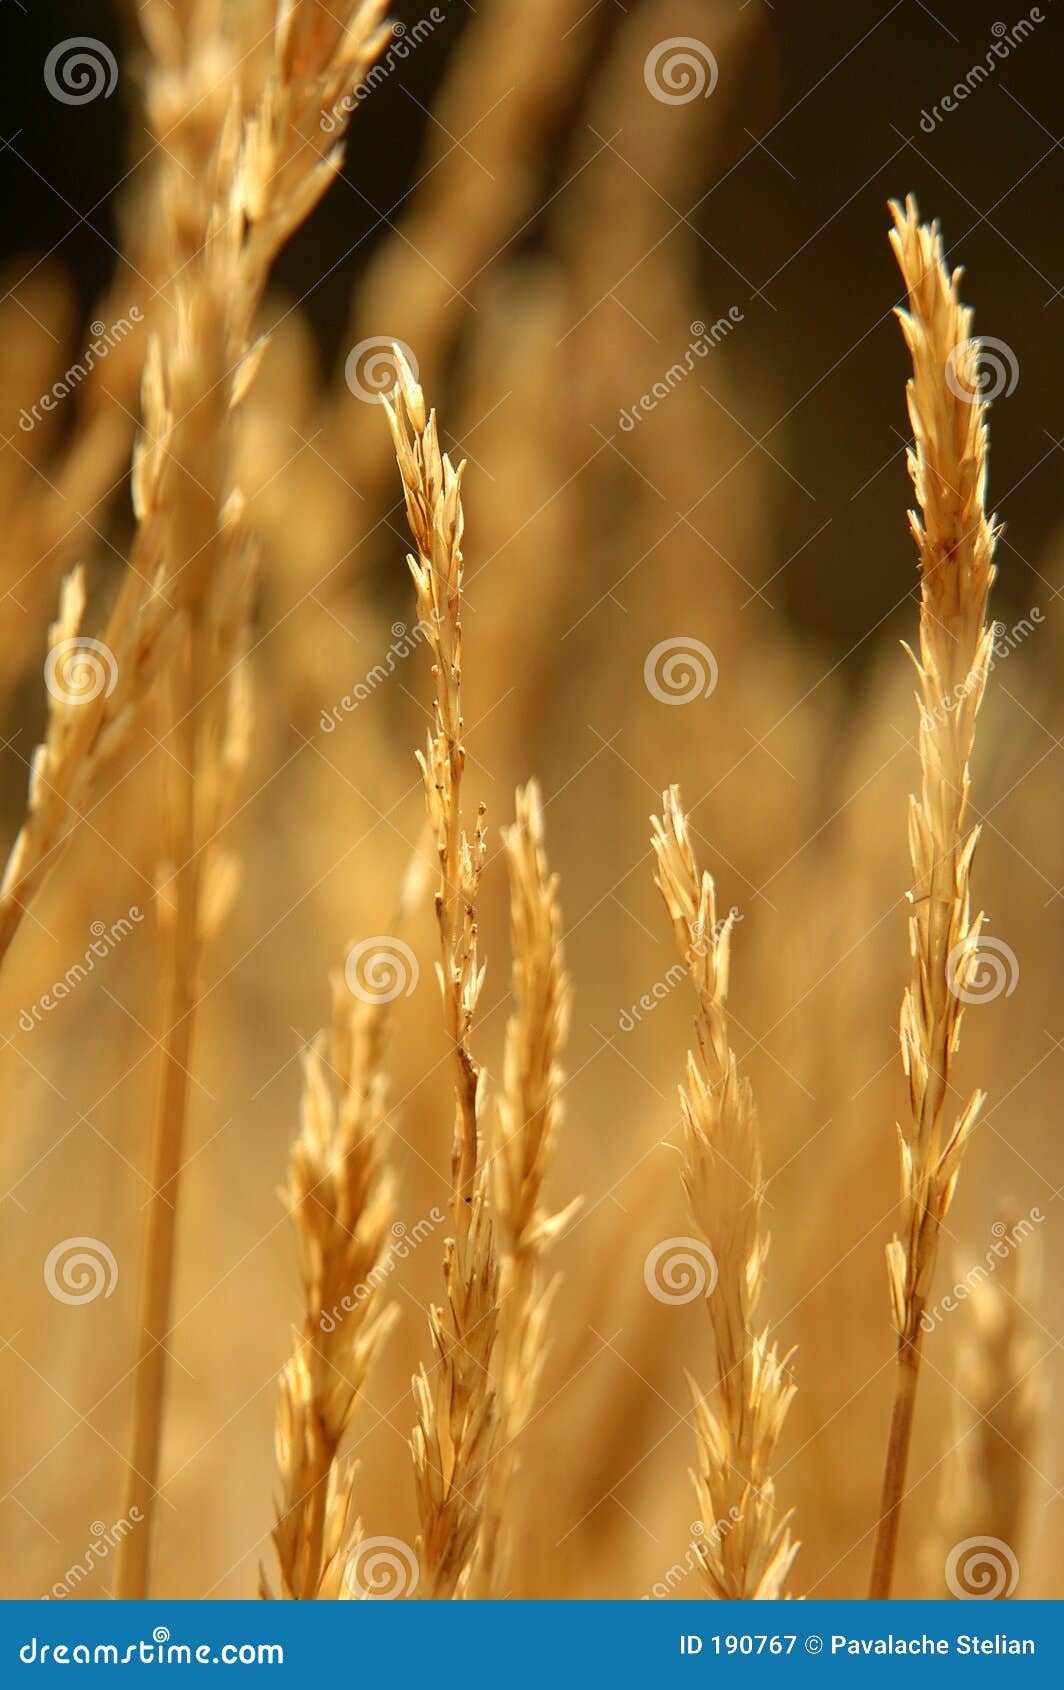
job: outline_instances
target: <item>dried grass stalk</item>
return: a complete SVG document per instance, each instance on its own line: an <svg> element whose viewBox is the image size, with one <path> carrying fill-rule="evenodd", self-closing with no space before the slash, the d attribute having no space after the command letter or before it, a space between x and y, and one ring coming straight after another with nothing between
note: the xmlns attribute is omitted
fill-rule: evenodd
<svg viewBox="0 0 1064 1690"><path fill-rule="evenodd" d="M693 1226L715 1265L705 1300L716 1348L717 1383L709 1398L691 1378L699 1466L693 1477L703 1529L699 1544L701 1566L711 1595L721 1600L781 1598L798 1546L791 1538L788 1515L778 1517L772 1471L777 1441L795 1390L787 1364L756 1319L770 1239L762 1226L763 1178L756 1108L750 1081L741 1075L730 1042L727 1010L732 916L718 923L713 878L697 870L678 787L665 791L663 819L652 818L657 883L673 925L678 950L689 971L696 996L697 1052L690 1052L681 1100L685 1131L683 1175Z"/></svg>
<svg viewBox="0 0 1064 1690"><path fill-rule="evenodd" d="M429 819L437 839L441 872L436 905L441 947L438 969L447 1035L453 1049L456 1105L452 1155L452 1207L454 1234L445 1244L446 1307L430 1310L430 1329L436 1360L433 1379L423 1367L413 1382L417 1420L412 1439L420 1526L419 1561L428 1596L446 1598L467 1594L479 1548L486 1472L497 1434L498 1414L490 1376L498 1322L499 1276L490 1206L481 1076L470 1049L470 1033L484 974L478 957L477 896L485 849L482 807L471 838L462 823L462 789L465 755L462 739L462 472L440 451L435 413L427 415L422 393L397 347L397 386L386 408L405 493L408 520L418 553L408 558L416 590L418 616L433 654L434 729L420 758Z"/></svg>
<svg viewBox="0 0 1064 1690"><path fill-rule="evenodd" d="M909 843L913 875L909 927L913 974L902 1005L900 1038L910 1097L910 1119L899 1131L904 1233L888 1245L888 1269L898 1345L897 1379L870 1589L873 1599L890 1595L919 1374L922 1315L927 1304L943 1223L951 1201L962 1155L984 1099L976 1091L953 1122L944 1111L964 1009L958 990L970 979L983 918L970 912L970 870L979 830L967 823L971 753L994 639L986 617L996 531L985 510L987 462L986 406L979 397L972 314L958 299L959 272L948 272L938 225L921 225L915 201L892 205L895 226L890 238L907 290L908 308L898 313L914 365L906 396L915 444L908 457L919 510L909 516L918 551L921 583L919 655L911 653L918 677L920 793L910 804Z"/></svg>
<svg viewBox="0 0 1064 1690"><path fill-rule="evenodd" d="M140 689L130 684L133 671L125 638L116 641L114 626L109 628L103 651L87 643L82 626L86 599L84 573L78 565L63 582L56 619L50 629L46 674L56 674L59 684L49 689L49 714L44 742L35 749L31 762L26 816L9 854L0 891L0 961L1 965L23 919L88 804L102 769L125 741L132 720L131 701ZM128 594L121 597L111 624L117 624Z"/></svg>
<svg viewBox="0 0 1064 1690"><path fill-rule="evenodd" d="M329 186L341 164L340 149L327 150L318 125L322 100L357 82L382 41L380 0L343 4L331 12L309 0L286 0L277 14L273 69L256 113L244 123L236 92L208 155L198 211L189 213L189 186L176 164L161 190L175 245L170 327L151 344L145 379L146 430L134 467L134 498L139 524L130 581L152 579L156 596L144 602L132 586L117 606L134 654L165 604L175 645L168 669L169 751L164 788L167 861L161 873L165 1029L159 1100L154 1129L126 1507L139 1509L146 1528L122 1540L116 1589L121 1597L143 1598L148 1592L150 1529L157 1490L175 1250L175 1231L194 1029L204 951L234 886L233 866L214 849L247 748L248 707L242 666L249 642L252 588L251 546L243 525L243 500L235 481L234 414L252 383L266 343L252 343L253 323L275 254ZM184 31L153 10L151 36L155 106L172 76L194 68L183 60L200 36L193 26ZM202 245L181 263L190 228L202 229Z"/></svg>
<svg viewBox="0 0 1064 1690"><path fill-rule="evenodd" d="M228 50L235 66L245 48L220 36L217 0L194 0L179 13L161 4L142 4L138 15L151 53L146 100L161 162L154 213L154 265L167 303L148 354L143 384L144 431L135 451L133 488L138 530L122 589L98 645L63 658L66 687L51 691L45 740L32 761L27 816L11 852L0 892L0 963L24 915L91 801L102 774L123 745L151 682L178 645L174 611L189 610L193 620L210 590L216 559L209 536L226 526L219 513L235 490L226 483L218 438L252 382L267 341L253 342L253 323L276 253L321 197L342 166L342 149L320 128L320 116L360 82L389 37L380 24L387 0L283 0L277 14L273 71L255 114L242 124L239 78L222 74ZM65 584L49 648L84 639L82 574L77 569ZM236 12L226 27L240 30ZM225 520L240 514L234 502Z"/></svg>
<svg viewBox="0 0 1064 1690"><path fill-rule="evenodd" d="M340 1443L354 1416L376 1353L398 1314L394 1305L380 1306L379 1282L388 1264L394 1184L385 1166L387 1005L353 1000L338 974L332 979L333 1011L328 1060L323 1037L317 1038L305 1057L300 1131L289 1162L286 1201L298 1240L304 1307L303 1325L280 1381L276 1441L281 1487L274 1538L283 1596L293 1599L337 1598L343 1589L342 1555L348 1540L355 1466L340 1460ZM273 1595L263 1575L262 1595Z"/></svg>
<svg viewBox="0 0 1064 1690"><path fill-rule="evenodd" d="M357 1411L374 1359L399 1315L394 1304L381 1308L380 1285L388 1269L395 1183L387 1162L387 1054L391 1025L392 998L353 995L338 971L331 978L333 1009L327 1056L322 1034L305 1053L300 1132L291 1152L285 1197L298 1242L304 1314L293 1353L280 1378L275 1447L282 1486L273 1538L285 1597L292 1599L333 1599L352 1595L345 1574L346 1560L361 1537L361 1524L352 1518L355 1465L340 1458L340 1444ZM426 885L426 861L419 844L405 877L390 931L399 935ZM259 1593L273 1595L264 1572Z"/></svg>
<svg viewBox="0 0 1064 1690"><path fill-rule="evenodd" d="M501 1291L497 1364L500 1444L489 1471L479 1584L483 1596L499 1595L512 1560L515 1525L522 1515L514 1500L518 1440L533 1411L546 1354L550 1309L560 1280L545 1283L543 1263L546 1253L580 1207L580 1198L553 1215L543 1204L543 1192L561 1116L562 1056L569 1023L570 987L564 964L556 878L547 871L540 794L535 781L516 793L516 823L502 834L509 867L514 1009L507 1026L503 1090L498 1102L498 1137L493 1159L495 1209L499 1235Z"/></svg>

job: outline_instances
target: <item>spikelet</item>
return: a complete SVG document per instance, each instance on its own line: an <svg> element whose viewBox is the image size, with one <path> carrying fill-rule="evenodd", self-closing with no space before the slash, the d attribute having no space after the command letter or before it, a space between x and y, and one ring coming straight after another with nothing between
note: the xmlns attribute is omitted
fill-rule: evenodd
<svg viewBox="0 0 1064 1690"><path fill-rule="evenodd" d="M452 1154L452 1211L454 1234L444 1245L445 1307L430 1310L430 1332L436 1361L432 1376L424 1367L414 1380L416 1422L412 1438L420 1528L419 1563L428 1596L447 1598L468 1594L480 1544L486 1472L497 1437L498 1415L490 1374L497 1332L499 1281L484 1137L481 1074L470 1047L470 1033L484 974L478 957L477 896L485 848L482 810L471 838L462 824L462 783L465 760L462 713L462 470L440 452L435 414L427 415L423 397L400 350L396 347L397 387L386 406L417 554L407 557L417 596L418 618L433 657L434 729L420 758L428 816L437 840L441 882L435 899L442 951L437 971L455 1072L455 1117Z"/></svg>
<svg viewBox="0 0 1064 1690"><path fill-rule="evenodd" d="M29 904L55 864L113 757L120 751L151 682L180 642L173 629L175 610L186 610L197 626L206 613L205 645L220 652L224 673L240 661L246 638L225 644L225 629L239 629L250 601L251 554L238 526L222 515L235 490L223 483L227 454L217 452L226 416L247 394L266 343L253 337L252 327L275 255L333 181L343 156L321 127L323 109L339 108L333 132L341 133L350 109L342 97L361 82L390 35L381 23L387 0L344 0L326 9L307 0L287 0L279 11L273 69L256 110L244 120L228 59L240 60L239 45L219 35L216 6L196 0L178 26L161 5L141 8L153 59L146 100L162 137L158 226L167 232L156 258L171 325L152 339L143 380L144 431L135 448L133 490L139 529L119 599L100 638L89 641L70 614L73 588L65 587L57 626L69 647L64 666L102 662L107 678L96 691L84 685L77 695L50 684L47 736L34 761L27 817L12 849L0 891L0 963ZM224 548L235 567L221 567L218 535L229 528Z"/></svg>
<svg viewBox="0 0 1064 1690"><path fill-rule="evenodd" d="M939 227L922 225L914 199L893 207L891 242L906 285L909 308L898 313L914 367L906 394L914 439L908 462L919 508L909 518L919 557L921 597L918 653L909 652L917 671L921 791L910 803L909 845L913 877L909 931L912 971L901 1012L901 1055L909 1084L910 1118L899 1130L904 1231L888 1245L888 1274L898 1345L898 1377L870 1593L879 1599L889 1596L918 1378L921 1318L928 1300L942 1225L951 1203L962 1156L984 1100L977 1090L952 1122L946 1112L952 1062L960 1037L964 991L976 966L982 916L970 913L970 871L979 830L967 824L971 753L991 655L993 631L985 622L996 530L985 509L987 462L986 405L979 396L971 313L958 299L959 272L947 271Z"/></svg>
<svg viewBox="0 0 1064 1690"><path fill-rule="evenodd" d="M151 1158L152 1199L148 1206L126 1502L147 1524L119 1546L118 1596L142 1600L148 1594L150 1529L157 1492L175 1248L175 1226L188 1104L189 1069L205 946L236 883L232 861L217 855L216 840L229 814L248 741L248 689L242 673L250 643L255 547L243 521L244 499L236 481L235 413L247 393L257 354L254 321L277 250L331 181L340 156L324 161L317 96L333 92L383 45L381 0L345 0L332 12L309 0L285 0L275 26L272 70L253 115L245 115L238 85L225 106L212 107L214 127L202 170L190 174L178 158L160 185L173 245L167 295L172 311L148 361L146 395L167 424L165 453L152 446L140 453L135 476L138 529L127 588L117 607L123 643L115 655L130 684L149 629L158 626L161 602L173 626L174 652L165 677L170 758L164 783L164 862L159 869L165 1035ZM175 69L191 76L198 52L219 21L210 0L194 0L185 29L172 28L153 11L154 71L172 95Z"/></svg>
<svg viewBox="0 0 1064 1690"><path fill-rule="evenodd" d="M778 1516L773 1478L775 1449L794 1391L787 1363L756 1320L770 1238L762 1229L763 1178L757 1114L750 1081L741 1075L730 1043L727 1011L732 915L717 922L714 882L708 873L698 874L678 787L663 793L663 818L652 818L657 883L696 995L697 1051L689 1052L686 1079L680 1094L685 1130L683 1173L693 1228L714 1263L705 1300L716 1345L716 1389L707 1396L691 1378L699 1464L693 1478L703 1530L698 1542L699 1560L711 1595L721 1600L782 1598L798 1546L791 1538L787 1516Z"/></svg>
<svg viewBox="0 0 1064 1690"><path fill-rule="evenodd" d="M317 1600L339 1590L352 1506L353 1465L340 1460L340 1443L353 1418L372 1363L398 1312L394 1305L381 1308L380 1286L388 1270L394 1184L385 1166L387 1004L352 1000L341 976L332 977L333 1017L328 1052L320 1035L305 1055L300 1132L291 1154L285 1198L299 1246L304 1318L293 1352L280 1380L276 1440L281 1489L273 1538L284 1597ZM261 1593L272 1595L264 1574Z"/></svg>
<svg viewBox="0 0 1064 1690"><path fill-rule="evenodd" d="M508 1022L493 1171L501 1273L498 1361L500 1445L489 1472L480 1575L481 1594L499 1596L510 1564L521 1512L514 1494L518 1440L533 1412L546 1354L550 1309L560 1281L544 1282L543 1257L582 1204L578 1198L553 1215L544 1207L543 1192L561 1116L561 1056L568 1030L570 990L562 949L556 879L547 872L540 791L533 781L516 794L516 822L502 834L509 868L514 1009Z"/></svg>

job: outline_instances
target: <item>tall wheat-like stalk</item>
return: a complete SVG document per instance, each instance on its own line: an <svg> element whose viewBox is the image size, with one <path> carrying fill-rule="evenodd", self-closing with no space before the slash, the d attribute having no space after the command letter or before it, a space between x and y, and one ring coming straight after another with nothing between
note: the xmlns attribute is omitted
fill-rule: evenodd
<svg viewBox="0 0 1064 1690"><path fill-rule="evenodd" d="M970 762L994 637L985 619L996 533L985 507L987 464L986 406L979 396L978 345L972 338L972 312L959 302L959 272L947 270L939 225L922 225L911 197L903 207L894 203L891 241L905 284L909 305L898 313L914 367L906 394L914 441L908 461L919 509L909 514L920 568L919 651L912 655L918 683L921 790L910 803L909 844L913 878L909 924L912 973L901 1011L901 1050L909 1086L910 1118L899 1130L904 1231L888 1245L888 1272L898 1344L896 1384L870 1586L871 1598L885 1599L891 1591L920 1368L922 1328L944 1220L952 1199L963 1153L984 1099L977 1090L954 1120L946 1105L963 1014L962 994L973 979L982 916L970 914L970 871L979 829L968 825Z"/></svg>
<svg viewBox="0 0 1064 1690"><path fill-rule="evenodd" d="M516 794L516 821L502 834L509 868L514 1009L508 1023L493 1165L495 1209L499 1240L501 1290L497 1363L500 1441L488 1475L479 1583L483 1596L498 1595L512 1558L514 1525L521 1517L514 1498L519 1436L532 1415L547 1350L548 1315L560 1280L544 1282L544 1256L579 1208L580 1198L553 1214L543 1204L543 1192L561 1116L562 1054L569 1024L570 986L564 963L556 877L549 874L546 861L541 800L537 783L531 782Z"/></svg>
<svg viewBox="0 0 1064 1690"><path fill-rule="evenodd" d="M320 1034L305 1055L300 1131L291 1153L285 1197L299 1247L304 1317L279 1385L276 1450L281 1489L273 1538L285 1598L330 1599L353 1594L345 1563L362 1533L352 1517L355 1465L340 1458L340 1446L358 1408L374 1359L399 1315L394 1303L381 1309L381 1286L389 1271L395 1182L387 1161L388 1046L396 987L405 984L407 960L384 938L369 951L350 951L344 973L331 976L333 1011L328 1044ZM390 934L399 935L424 889L428 867L419 845L405 876ZM273 1593L263 1572L259 1591L267 1598Z"/></svg>
<svg viewBox="0 0 1064 1690"><path fill-rule="evenodd" d="M423 776L428 816L436 837L441 871L436 903L441 949L438 969L447 1035L453 1051L456 1104L451 1167L454 1237L446 1240L444 1266L446 1306L430 1310L430 1328L436 1364L432 1378L424 1367L413 1381L417 1420L412 1439L420 1527L419 1563L429 1597L449 1598L467 1594L480 1544L486 1473L497 1434L498 1416L491 1369L498 1326L499 1273L491 1212L481 1073L470 1048L471 1030L484 972L478 955L477 894L486 849L482 807L470 837L463 822L462 787L465 760L462 708L462 464L455 468L440 450L435 413L427 414L422 393L397 347L397 385L386 407L417 553L408 557L417 597L418 615L433 657L434 729L418 758Z"/></svg>
<svg viewBox="0 0 1064 1690"><path fill-rule="evenodd" d="M332 182L341 164L341 150L327 146L320 127L321 109L359 81L383 42L380 0L350 0L330 10L313 0L285 0L277 14L272 72L255 113L244 122L235 93L213 145L198 190L203 200L191 223L203 239L187 258L189 187L176 167L162 183L162 215L171 221L178 263L171 282L173 322L153 343L145 381L145 436L133 481L139 527L134 553L136 574L162 576L159 591L172 623L174 647L168 670L169 756L164 783L166 863L160 869L164 995L163 1061L154 1131L134 1385L133 1428L126 1506L146 1523L120 1545L117 1590L122 1597L144 1597L148 1592L151 1525L157 1492L175 1256L175 1233L194 1027L205 949L234 884L233 869L214 847L227 815L246 745L248 716L242 661L250 638L252 549L235 480L234 413L253 382L266 343L252 341L254 320L275 254ZM212 28L218 21L210 0L200 0L177 22L152 9L154 105L164 105L168 80L187 71L201 13Z"/></svg>
<svg viewBox="0 0 1064 1690"><path fill-rule="evenodd" d="M61 858L110 765L123 750L157 675L166 674L182 637L171 587L183 563L167 545L164 525L152 519L172 494L171 436L184 378L174 366L176 345L191 331L209 340L206 324L189 320L189 302L198 285L193 276L212 222L218 223L237 132L239 63L243 49L239 34L223 34L216 0L192 0L178 11L166 0L139 0L135 27L150 49L145 90L146 132L154 136L151 198L140 199L130 232L140 258L134 273L140 286L158 284L153 307L158 331L149 341L141 378L143 427L134 447L133 493L138 529L117 600L97 639L84 631L85 589L80 565L65 580L46 665L49 711L45 739L33 758L27 816L12 850L0 894L0 962L41 886ZM201 390L196 421L201 434L210 436L212 422ZM211 495L210 456L202 492ZM226 393L219 387L217 402L223 411Z"/></svg>
<svg viewBox="0 0 1064 1690"><path fill-rule="evenodd" d="M320 1036L305 1057L300 1131L289 1162L286 1198L299 1246L305 1318L280 1382L276 1442L281 1487L274 1538L283 1595L296 1600L339 1596L343 1585L343 1554L349 1535L354 1467L340 1460L340 1443L356 1411L372 1363L398 1312L394 1305L380 1308L380 1283L388 1266L394 1187L385 1165L387 1085L385 1063L388 1005L352 999L342 978L335 975L329 1055ZM272 1595L264 1575L261 1593Z"/></svg>
<svg viewBox="0 0 1064 1690"><path fill-rule="evenodd" d="M673 925L676 943L696 993L697 1052L690 1052L681 1097L685 1131L683 1179L702 1260L693 1266L706 1280L706 1307L716 1347L716 1388L708 1397L691 1378L699 1465L693 1478L703 1530L699 1540L699 1559L711 1596L722 1600L781 1598L798 1546L791 1539L787 1516L778 1516L772 1473L777 1442L795 1390L787 1363L756 1322L769 1239L762 1226L763 1180L757 1113L750 1081L740 1074L730 1041L727 1005L733 915L718 922L713 878L697 869L678 787L663 794L663 818L652 818L657 883Z"/></svg>

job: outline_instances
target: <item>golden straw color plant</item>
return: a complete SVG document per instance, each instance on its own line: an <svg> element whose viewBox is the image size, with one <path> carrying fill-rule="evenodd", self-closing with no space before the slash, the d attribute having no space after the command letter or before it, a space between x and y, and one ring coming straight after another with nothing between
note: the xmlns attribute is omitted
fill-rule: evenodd
<svg viewBox="0 0 1064 1690"><path fill-rule="evenodd" d="M300 1131L289 1162L286 1199L298 1242L305 1317L279 1385L276 1449L281 1488L273 1537L283 1596L292 1599L336 1598L343 1590L344 1554L349 1548L355 1467L340 1457L340 1443L353 1418L375 1357L399 1313L394 1303L381 1307L380 1280L387 1269L395 1185L386 1167L386 1070L387 1004L352 1000L343 979L333 976L333 1022L327 1050L321 1035L305 1054ZM273 1595L264 1573L261 1594Z"/></svg>
<svg viewBox="0 0 1064 1690"><path fill-rule="evenodd" d="M243 119L234 68L259 42L242 40L237 13L228 19L233 38L220 33L216 0L193 0L179 13L159 0L143 0L137 14L148 48L146 108L160 162L151 237L163 308L146 362L142 387L143 429L134 451L132 491L138 526L119 594L99 642L84 640L85 583L80 565L66 578L49 640L47 729L32 763L27 814L8 859L0 892L0 963L23 919L91 801L104 772L123 749L155 678L172 669L179 687L188 626L200 630L202 651L220 673L212 689L224 692L244 615L240 582L211 593L219 556L239 550L241 505L238 490L227 482L230 416L248 394L268 341L253 339L253 324L276 254L339 173L343 150L321 135L320 116L360 82L389 37L380 24L386 0L345 0L327 9L315 0L288 0L279 8L272 45L272 72L256 111ZM191 737L179 709L177 737Z"/></svg>
<svg viewBox="0 0 1064 1690"><path fill-rule="evenodd" d="M133 1393L133 1421L126 1503L146 1525L123 1540L118 1557L118 1595L142 1598L148 1594L152 1525L159 1478L179 1197L195 1024L205 950L232 894L236 874L217 846L246 753L250 711L243 662L250 640L253 550L243 519L244 498L235 481L235 412L246 398L266 345L253 339L253 323L276 254L336 177L343 155L324 141L320 127L321 107L358 83L384 41L378 0L344 4L334 16L309 0L291 0L277 12L272 67L259 106L245 122L235 99L224 114L199 185L201 244L170 278L172 315L151 348L145 379L145 438L134 470L134 495L139 527L133 555L136 574L153 576L156 595L168 607L173 643L165 700L169 757L163 778L165 858L159 870L164 1023L162 1068L154 1129ZM198 7L180 27L152 12L154 108L166 104L159 90L173 75L197 67ZM188 188L175 165L166 194L176 241Z"/></svg>
<svg viewBox="0 0 1064 1690"><path fill-rule="evenodd" d="M791 94L838 116L840 77L817 80L806 36L745 1L130 0L90 8L101 37L67 36L61 7L28 8L26 120L1 150L24 200L0 268L0 663L4 664L0 983L5 1313L0 1336L5 1598L30 1599L802 1600L1055 1595L1057 1458L1044 1424L1064 1367L1052 1234L1064 1181L1060 1094L1064 699L1053 619L1064 622L1064 537L1042 423L1055 340L1022 319L1037 274L1015 245L974 230L956 249L979 275L978 340L952 251L910 198L991 92L929 136L891 213L833 179L838 125L777 123ZM913 127L909 8L898 8L860 45ZM1049 172L1013 181L1012 216L1056 290ZM1012 488L1008 545L987 505L988 404ZM1020 152L953 148L958 201ZM1022 54L1026 112L1048 127L1049 54ZM907 377L911 482L891 490L890 432ZM884 223L860 261L866 211ZM694 210L715 205L712 250Z"/></svg>
<svg viewBox="0 0 1064 1690"><path fill-rule="evenodd" d="M421 1532L418 1560L435 1596L498 1595L508 1567L518 1438L531 1417L546 1352L546 1328L555 1285L544 1284L543 1257L580 1205L578 1199L553 1215L543 1207L543 1189L560 1117L561 1059L569 1018L569 985L562 952L556 881L546 866L541 796L534 781L516 794L516 822L502 834L510 873L514 1011L509 1021L495 1147L488 1155L486 1086L469 1044L484 971L478 959L477 896L486 847L481 809L472 840L463 825L462 608L462 471L440 452L437 427L401 350L395 347L397 386L387 409L417 553L408 558L416 588L418 616L433 657L435 731L419 761L442 871L436 902L441 948L438 972L455 1067L455 1124L452 1158L452 1210L456 1235L445 1244L446 1309L430 1311L435 1377L424 1368L414 1381L418 1420L412 1440Z"/></svg>
<svg viewBox="0 0 1064 1690"><path fill-rule="evenodd" d="M921 785L909 808L909 845L913 877L909 929L912 970L901 1013L901 1051L909 1086L910 1115L899 1131L904 1227L887 1247L891 1300L898 1340L896 1382L870 1588L872 1598L890 1597L920 1370L922 1329L944 1221L951 1202L963 1154L984 1099L978 1090L954 1116L952 1068L960 1037L964 993L973 977L983 916L970 913L970 874L979 828L969 824L970 763L994 640L985 611L994 575L995 524L986 514L987 445L986 406L980 398L971 311L959 301L959 272L947 270L939 226L922 224L911 196L904 206L894 203L891 242L904 279L908 307L897 312L914 365L906 392L914 442L908 457L918 508L909 515L920 569L919 642L912 658L916 669Z"/></svg>
<svg viewBox="0 0 1064 1690"><path fill-rule="evenodd" d="M356 1464L340 1455L341 1443L356 1414L373 1362L400 1313L393 1302L381 1307L380 1287L389 1270L395 1183L388 1161L388 1047L396 982L402 982L408 964L401 948L385 937L349 950L344 972L331 976L333 1014L328 1039L319 1034L305 1053L299 1132L290 1156L285 1199L298 1244L304 1318L280 1380L275 1441L281 1488L273 1537L284 1598L331 1599L352 1594L347 1564L362 1534L352 1515ZM399 936L424 889L428 868L419 848L411 859L390 929ZM274 1594L263 1571L259 1593L269 1598Z"/></svg>
<svg viewBox="0 0 1064 1690"><path fill-rule="evenodd" d="M716 1349L716 1387L708 1397L691 1376L698 1463L693 1477L702 1528L698 1543L699 1560L710 1594L719 1600L782 1598L798 1545L791 1540L788 1515L778 1515L773 1476L776 1445L795 1390L787 1364L756 1319L770 1239L761 1224L764 1187L757 1115L750 1079L741 1075L730 1041L727 1005L733 915L717 920L714 882L708 872L699 874L678 787L664 792L662 818L651 818L657 882L695 993L697 1050L689 1052L686 1077L680 1093L684 1127L683 1181L703 1260L695 1266L706 1277L706 1307Z"/></svg>
<svg viewBox="0 0 1064 1690"><path fill-rule="evenodd" d="M535 781L516 793L516 821L502 834L509 869L514 1010L508 1022L493 1171L501 1271L498 1357L500 1445L489 1469L479 1582L482 1596L502 1596L513 1549L514 1528L522 1513L514 1491L520 1435L532 1417L548 1346L550 1311L560 1280L544 1281L544 1257L582 1205L578 1197L554 1214L544 1206L543 1195L561 1115L562 1055L569 1025L570 983L565 969L556 877L549 873L545 855L542 800Z"/></svg>
<svg viewBox="0 0 1064 1690"><path fill-rule="evenodd" d="M432 1374L423 1366L414 1383L417 1418L412 1440L420 1531L418 1562L430 1596L447 1598L467 1594L480 1547L486 1475L498 1433L499 1415L491 1373L498 1326L499 1270L491 1212L482 1077L469 1040L484 973L478 954L477 893L486 852L482 807L470 837L463 821L462 789L465 760L462 707L462 474L440 450L435 413L426 414L424 398L401 351L396 347L397 386L386 406L417 554L407 557L416 590L418 618L433 657L434 729L419 757L429 820L436 837L440 868L436 906L441 952L438 968L447 1037L453 1051L455 1112L451 1169L453 1236L446 1241L444 1268L446 1306L429 1311L435 1363Z"/></svg>

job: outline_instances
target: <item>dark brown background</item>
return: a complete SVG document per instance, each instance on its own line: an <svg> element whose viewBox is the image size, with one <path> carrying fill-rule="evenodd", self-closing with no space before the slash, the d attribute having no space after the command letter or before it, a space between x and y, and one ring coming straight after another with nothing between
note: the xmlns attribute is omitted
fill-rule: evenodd
<svg viewBox="0 0 1064 1690"><path fill-rule="evenodd" d="M1062 321L1061 151L1056 139L1062 22L1054 0L1043 0L1044 22L964 105L927 136L919 118L988 51L995 21L1012 27L1026 8L913 0L761 5L760 29L739 79L716 92L728 109L725 144L691 218L723 257L702 246L707 314L741 303L746 327L722 353L754 382L767 362L790 414L765 413L766 442L832 521L786 568L773 599L802 627L844 649L897 600L897 501L905 492L899 448L907 424L897 398L905 354L886 312L898 291L885 236L885 199L908 190L943 221L951 251L963 256L980 331L1008 342L1019 361L1019 386L993 415L992 498L1008 504L1008 541L1001 554L1001 598L1020 611L1038 602L1035 576L1059 513ZM4 128L30 166L3 156L3 257L52 251L77 277L87 314L112 270L116 240L111 190L125 168L128 126L139 122L126 73L112 99L70 109L44 97L40 69L49 46L72 28L71 8L53 1L26 9L4 0ZM380 215L400 205L416 168L434 89L472 5L448 0L448 18L364 104L345 168L358 194L332 193L282 257L276 282L305 301L330 362L343 334L351 287L381 237ZM779 556L788 558L809 534L804 492L781 474L776 491ZM114 7L78 6L77 29L123 47ZM601 0L589 22L603 42L628 7ZM579 142L579 109L558 135L558 172ZM412 23L427 10L421 0L398 0L392 15ZM535 220L519 238L533 244L543 233ZM599 56L589 45L589 85ZM859 678L861 651L847 667Z"/></svg>

